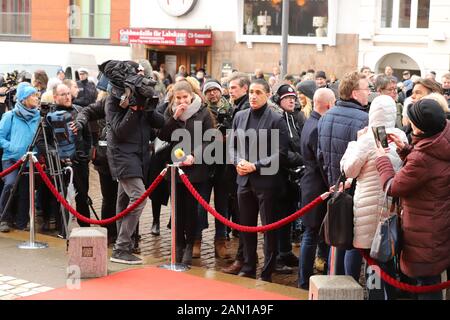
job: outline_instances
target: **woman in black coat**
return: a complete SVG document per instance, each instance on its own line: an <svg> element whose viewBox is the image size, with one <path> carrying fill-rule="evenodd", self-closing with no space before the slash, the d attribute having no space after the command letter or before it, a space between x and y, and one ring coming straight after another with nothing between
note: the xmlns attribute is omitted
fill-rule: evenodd
<svg viewBox="0 0 450 320"><path fill-rule="evenodd" d="M158 136L161 140L176 144L172 150L182 147L186 154L182 164L182 168L193 185L198 190L200 190L201 184L207 181L209 177L209 170L202 160L204 147L209 143L203 142L203 135L206 130L215 128L213 119L207 107L199 96L194 93L191 85L186 81L180 81L174 85L173 92L173 104L167 108L165 115L166 121L164 126L160 131ZM192 264L192 254L198 213L197 212L198 204L179 178L177 178L176 189L176 263ZM175 135L172 140L172 135L178 129L177 133L183 133L183 138ZM194 132L194 127L197 134L201 133L201 138L195 137Z"/></svg>

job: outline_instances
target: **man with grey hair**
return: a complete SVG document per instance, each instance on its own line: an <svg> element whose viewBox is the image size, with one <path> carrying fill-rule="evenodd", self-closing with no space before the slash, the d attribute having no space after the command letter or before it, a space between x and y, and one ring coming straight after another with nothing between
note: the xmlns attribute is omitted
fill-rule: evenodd
<svg viewBox="0 0 450 320"><path fill-rule="evenodd" d="M377 95L385 95L389 96L396 102L397 112L396 123L396 127L401 129L403 127L402 120L403 105L397 101L399 97L397 91L397 82L395 78L391 76L379 75L376 81L376 87Z"/></svg>
<svg viewBox="0 0 450 320"><path fill-rule="evenodd" d="M328 190L328 184L326 175L323 171L319 160L317 156L318 136L318 123L320 119L328 110L334 106L336 100L334 92L330 89L326 88L319 88L314 95L314 109L310 116L306 121L301 134L301 154L304 159L305 173L301 181L301 206L306 205ZM299 275L298 288L309 289L309 279L313 274L313 265L322 273L325 269L328 253L328 247L324 242L320 243L319 234L319 230L324 218L326 211L326 203L315 208L301 219L305 228L301 245L299 264ZM318 253L316 259L316 251L318 245L319 247Z"/></svg>

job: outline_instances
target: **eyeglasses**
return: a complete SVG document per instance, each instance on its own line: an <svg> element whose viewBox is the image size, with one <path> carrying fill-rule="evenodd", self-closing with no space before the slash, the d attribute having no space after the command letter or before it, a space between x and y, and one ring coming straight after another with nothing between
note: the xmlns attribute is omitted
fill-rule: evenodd
<svg viewBox="0 0 450 320"><path fill-rule="evenodd" d="M382 89L381 91L390 92L396 92L397 90L397 88L384 88L386 89Z"/></svg>

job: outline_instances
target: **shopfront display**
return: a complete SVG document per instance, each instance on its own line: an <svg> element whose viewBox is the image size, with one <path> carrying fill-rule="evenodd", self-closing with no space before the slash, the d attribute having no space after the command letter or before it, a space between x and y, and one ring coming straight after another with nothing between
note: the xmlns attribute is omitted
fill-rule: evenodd
<svg viewBox="0 0 450 320"><path fill-rule="evenodd" d="M289 36L310 37L327 37L328 33L328 0L290 0L289 31ZM281 35L282 27L282 0L244 0L243 35L272 35L277 36Z"/></svg>

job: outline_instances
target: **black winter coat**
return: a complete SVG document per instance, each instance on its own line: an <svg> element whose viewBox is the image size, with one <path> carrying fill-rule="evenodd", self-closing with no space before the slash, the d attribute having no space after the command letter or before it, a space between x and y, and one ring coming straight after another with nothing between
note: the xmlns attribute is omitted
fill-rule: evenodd
<svg viewBox="0 0 450 320"><path fill-rule="evenodd" d="M97 96L97 90L95 84L87 79L83 81L77 81L78 89L79 87L79 92L77 97L73 102L73 103L82 107L85 107L91 104L96 102Z"/></svg>
<svg viewBox="0 0 450 320"><path fill-rule="evenodd" d="M302 154L306 169L301 181L302 198L301 203L302 207L308 204L322 194L328 191L327 180L317 157L318 137L318 123L321 115L314 110L308 120L307 118L301 134L301 154ZM311 228L319 228L323 220L327 210L326 203L323 203L312 210L304 216L302 218L304 225Z"/></svg>
<svg viewBox="0 0 450 320"><path fill-rule="evenodd" d="M124 109L119 106L120 100L109 95L106 102L106 118L108 131L107 136L108 151L107 151L108 161L112 177L118 180L128 178L142 178L145 184L147 184L149 170L150 156L150 148L149 144L152 128L161 128L164 124L164 117L153 109L144 111L145 110L134 111L130 108Z"/></svg>
<svg viewBox="0 0 450 320"><path fill-rule="evenodd" d="M165 124L158 134L158 138L164 141L171 142L173 147L171 151L171 156L174 150L173 150L180 141L176 140L172 142L172 133L178 129L185 129L189 132L191 139L190 143L191 149L191 154L194 155L195 161L197 162L201 153L202 157L204 149L210 142L203 142L203 135L205 131L214 128L214 122L211 114L206 105L204 105L194 115L185 122L179 120L175 120L172 115L169 108L165 111ZM209 171L207 166L204 161L200 164L195 164L191 166L187 166L182 168L192 183L199 183L207 181L209 177ZM194 134L194 125L196 122L201 124L201 129L202 139L196 138ZM181 180L177 179L177 183L182 183ZM202 143L198 145L198 141L202 141Z"/></svg>

